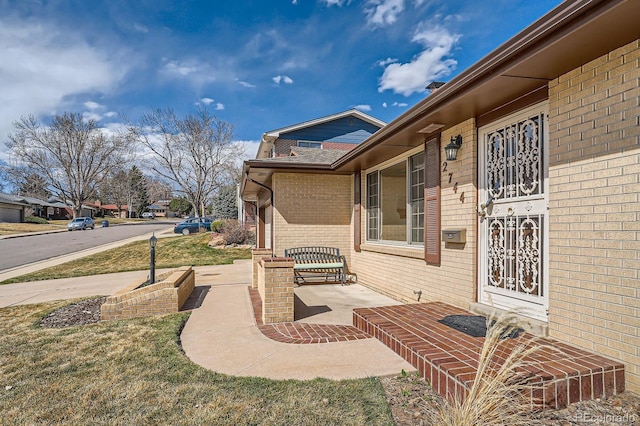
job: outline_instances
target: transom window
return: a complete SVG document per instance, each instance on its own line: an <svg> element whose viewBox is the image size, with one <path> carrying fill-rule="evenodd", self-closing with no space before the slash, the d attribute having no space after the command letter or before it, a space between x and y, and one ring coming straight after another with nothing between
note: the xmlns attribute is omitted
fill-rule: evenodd
<svg viewBox="0 0 640 426"><path fill-rule="evenodd" d="M311 148L322 148L322 142L310 141L298 141L297 144L298 147Z"/></svg>
<svg viewBox="0 0 640 426"><path fill-rule="evenodd" d="M424 151L403 161L382 169L369 173L366 178L367 194L367 239L371 241L381 241L400 242L410 244L424 244Z"/></svg>

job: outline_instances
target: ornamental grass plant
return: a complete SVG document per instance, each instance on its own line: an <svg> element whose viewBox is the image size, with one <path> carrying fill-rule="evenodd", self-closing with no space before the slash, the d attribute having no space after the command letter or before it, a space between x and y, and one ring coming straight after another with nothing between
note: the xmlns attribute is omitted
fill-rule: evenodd
<svg viewBox="0 0 640 426"><path fill-rule="evenodd" d="M487 333L479 356L477 370L473 383L465 398L458 398L442 405L432 414L431 424L445 426L497 425L522 426L533 424L531 418L528 414L539 408L531 398L532 391L542 385L538 382L531 382L533 373L540 365L531 357L543 349L560 351L546 344L540 338L527 334L511 339L506 337L519 333L521 326L516 312L510 311L497 318L493 315L487 319ZM551 382L545 382L546 386Z"/></svg>

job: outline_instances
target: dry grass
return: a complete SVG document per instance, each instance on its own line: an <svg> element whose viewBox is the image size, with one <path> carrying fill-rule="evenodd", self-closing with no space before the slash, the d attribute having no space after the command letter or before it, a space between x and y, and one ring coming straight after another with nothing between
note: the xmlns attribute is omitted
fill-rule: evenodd
<svg viewBox="0 0 640 426"><path fill-rule="evenodd" d="M38 232L56 230L62 230L66 229L66 224L68 221L63 224L53 224L51 223L47 224L25 223L16 223L0 222L0 235L9 235L32 232Z"/></svg>
<svg viewBox="0 0 640 426"><path fill-rule="evenodd" d="M29 274L3 281L2 284L83 276L149 269L149 242L145 241L138 241L91 256L86 257L45 269ZM251 259L251 253L249 249L214 249L207 245L210 238L210 233L159 239L156 248L156 265L157 269L166 268L173 268L188 265L198 266L207 265L230 264L237 259Z"/></svg>
<svg viewBox="0 0 640 426"><path fill-rule="evenodd" d="M24 233L37 232L56 230L65 230L69 220L52 220L47 224L25 223L16 223L0 222L0 235L11 235ZM146 221L142 219L125 219L108 217L106 218L95 218L94 220L96 227L100 227L102 220L108 220L111 225L129 222L133 222Z"/></svg>
<svg viewBox="0 0 640 426"><path fill-rule="evenodd" d="M45 304L0 308L0 424L99 424L118 425L144 424L199 425L318 425L322 424L369 425L392 425L393 421L380 382L375 379L335 381L318 379L311 381L278 381L256 378L241 378L217 374L199 367L188 360L179 347L179 333L189 314L180 314L123 321L114 321L63 329L42 329L38 322L50 311L69 302L56 302Z"/></svg>
<svg viewBox="0 0 640 426"><path fill-rule="evenodd" d="M468 395L463 400L458 399L451 403L442 405L433 416L433 424L445 426L492 425L529 425L532 419L527 415L532 409L530 397L531 390L535 385L528 383L527 371L531 371L531 367L535 367L534 362L530 361L533 354L543 349L558 350L547 345L541 344L539 338L528 335L515 339L503 339L519 328L519 323L515 312L506 312L491 325L492 318L487 319L487 334L479 357L477 372Z"/></svg>

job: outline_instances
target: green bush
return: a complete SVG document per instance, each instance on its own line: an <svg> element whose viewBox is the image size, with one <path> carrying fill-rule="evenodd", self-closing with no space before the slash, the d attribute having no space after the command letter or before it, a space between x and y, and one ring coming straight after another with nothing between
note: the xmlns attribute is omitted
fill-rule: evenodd
<svg viewBox="0 0 640 426"><path fill-rule="evenodd" d="M217 220L211 223L211 231L214 232L219 233L223 232L224 222L223 220Z"/></svg>
<svg viewBox="0 0 640 426"><path fill-rule="evenodd" d="M34 216L26 216L24 222L25 220L25 223L47 224L49 223L46 219Z"/></svg>

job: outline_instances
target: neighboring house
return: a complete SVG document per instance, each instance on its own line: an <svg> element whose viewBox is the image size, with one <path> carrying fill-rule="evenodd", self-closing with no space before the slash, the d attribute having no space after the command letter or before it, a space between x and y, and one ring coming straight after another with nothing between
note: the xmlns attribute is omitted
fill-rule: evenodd
<svg viewBox="0 0 640 426"><path fill-rule="evenodd" d="M52 207L50 211L48 208L48 216L52 219L69 219L73 218L73 208L70 204L66 204L62 199L53 197L48 200L48 201ZM80 217L95 217L97 212L101 210L100 206L92 204L82 204L81 208Z"/></svg>
<svg viewBox="0 0 640 426"><path fill-rule="evenodd" d="M148 211L153 213L157 217L169 217L170 207L169 209L170 200L159 200L153 203L148 207Z"/></svg>
<svg viewBox="0 0 640 426"><path fill-rule="evenodd" d="M13 201L27 206L24 210L23 214L23 218L29 216L35 216L45 218L47 217L47 209L53 205L47 201L38 198L27 196L22 195L6 194L2 194L3 199ZM14 218L16 213L13 213Z"/></svg>
<svg viewBox="0 0 640 426"><path fill-rule="evenodd" d="M482 313L491 307L525 309L524 316L538 332L625 362L627 390L640 393L640 51L638 24L640 1L571 0L559 6L345 154L336 159L299 156L270 158L268 149L254 160L246 161L241 191L244 200L258 202L257 247L272 248L275 256L282 256L286 248L308 245L338 246L361 284L404 302L429 301L440 301ZM461 140L456 160L446 160L445 147Z"/></svg>
<svg viewBox="0 0 640 426"><path fill-rule="evenodd" d="M24 221L25 215L25 209L29 206L26 202L19 200L15 195L0 193L0 222L4 222L19 223Z"/></svg>
<svg viewBox="0 0 640 426"><path fill-rule="evenodd" d="M349 151L382 127L385 123L358 110L353 109L336 114L331 115L270 131L263 134L256 159L287 156L292 154L292 148L311 148Z"/></svg>
<svg viewBox="0 0 640 426"><path fill-rule="evenodd" d="M99 206L102 212L103 216L110 216L115 217L126 218L128 211L128 205L122 205L118 210L118 206L114 204L100 204Z"/></svg>
<svg viewBox="0 0 640 426"><path fill-rule="evenodd" d="M333 162L357 146L381 128L385 123L355 109L270 131L263 134L254 163L266 162L268 170L270 164L278 165L282 168L295 170L301 167L305 170L318 166L325 169ZM256 220L244 220L245 224L262 220L264 226L256 228L269 248L273 230L270 225L272 216L271 207L273 202L268 191L261 190L260 184L245 175L241 188L242 197L246 201L252 202L262 207L258 212ZM247 179L251 182L250 186L259 189L250 193L244 192ZM239 217L245 217L247 209L243 203L239 203L240 208ZM317 215L324 215L325 211L313 212ZM261 174L261 182L268 182ZM269 171L265 172L270 175Z"/></svg>

